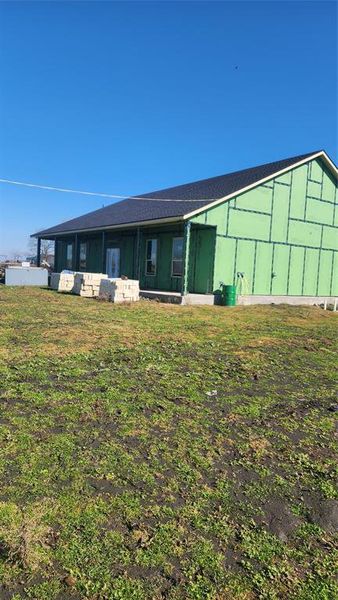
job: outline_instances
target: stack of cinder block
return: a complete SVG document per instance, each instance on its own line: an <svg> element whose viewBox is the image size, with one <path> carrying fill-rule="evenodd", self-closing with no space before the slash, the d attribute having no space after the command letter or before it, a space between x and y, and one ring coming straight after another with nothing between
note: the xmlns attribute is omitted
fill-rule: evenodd
<svg viewBox="0 0 338 600"><path fill-rule="evenodd" d="M139 300L139 280L134 280L118 278L110 278L108 279L103 279L101 280L99 296L101 299L105 299L117 303L130 302L134 302Z"/></svg>
<svg viewBox="0 0 338 600"><path fill-rule="evenodd" d="M74 287L74 279L75 273L70 273L64 272L66 273L60 272L62 273L52 273L51 275L50 286L51 288L60 292L72 292Z"/></svg>
<svg viewBox="0 0 338 600"><path fill-rule="evenodd" d="M51 273L50 280L50 285L51 289L55 290L59 290L58 289L60 278L60 273Z"/></svg>
<svg viewBox="0 0 338 600"><path fill-rule="evenodd" d="M73 293L79 295L83 297L95 297L99 296L100 286L101 281L103 281L109 277L105 274L99 273L75 273Z"/></svg>

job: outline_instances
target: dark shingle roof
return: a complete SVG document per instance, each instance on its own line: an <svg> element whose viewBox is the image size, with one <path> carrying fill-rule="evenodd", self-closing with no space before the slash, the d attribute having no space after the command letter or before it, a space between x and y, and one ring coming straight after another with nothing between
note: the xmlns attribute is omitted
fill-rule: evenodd
<svg viewBox="0 0 338 600"><path fill-rule="evenodd" d="M317 153L317 152L310 153L219 176L169 188L141 195L142 199L128 198L39 232L35 235L43 236L88 229L102 229L110 226L137 223L168 218L180 217L209 204L212 200L216 200L235 193L240 190L295 164Z"/></svg>

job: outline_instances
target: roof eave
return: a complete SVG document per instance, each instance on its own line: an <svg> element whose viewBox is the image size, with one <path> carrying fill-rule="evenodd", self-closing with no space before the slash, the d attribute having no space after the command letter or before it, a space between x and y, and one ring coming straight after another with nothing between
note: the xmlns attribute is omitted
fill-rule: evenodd
<svg viewBox="0 0 338 600"><path fill-rule="evenodd" d="M142 221L122 224L106 226L101 226L94 228L88 228L60 231L56 232L50 231L43 231L32 234L30 237L33 238L50 239L56 237L75 234L80 233L86 233L93 232L91 233L120 229L132 228L150 225L162 224L179 222L183 221L183 215L180 216Z"/></svg>
<svg viewBox="0 0 338 600"><path fill-rule="evenodd" d="M183 219L186 220L203 212L235 197L279 176L316 158L321 157L335 177L338 178L338 170L325 151L319 151L300 161L260 180L226 196L216 200L202 207L184 215Z"/></svg>

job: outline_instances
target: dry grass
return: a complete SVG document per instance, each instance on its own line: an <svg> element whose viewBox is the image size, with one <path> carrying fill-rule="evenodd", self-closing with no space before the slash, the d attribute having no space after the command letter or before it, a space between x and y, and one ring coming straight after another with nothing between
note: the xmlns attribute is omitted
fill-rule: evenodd
<svg viewBox="0 0 338 600"><path fill-rule="evenodd" d="M338 592L333 578L336 540L331 524L337 500L335 426L336 414L330 409L336 402L337 315L312 307L258 306L229 308L163 305L147 301L121 306L43 290L0 287L0 599L10 600L260 600L332 600Z"/></svg>

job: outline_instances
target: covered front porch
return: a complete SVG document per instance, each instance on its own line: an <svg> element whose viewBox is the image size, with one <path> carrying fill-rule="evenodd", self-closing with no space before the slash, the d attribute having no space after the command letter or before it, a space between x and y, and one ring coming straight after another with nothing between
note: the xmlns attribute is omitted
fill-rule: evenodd
<svg viewBox="0 0 338 600"><path fill-rule="evenodd" d="M214 265L216 231L214 227L184 221L164 225L109 229L99 231L77 232L55 236L55 273L64 269L87 272L107 273L109 277L126 277L139 280L142 292L149 292L148 297L156 296L161 292L176 302L178 298L191 294L210 295L210 303L213 303ZM38 238L38 265L39 261L41 238Z"/></svg>

